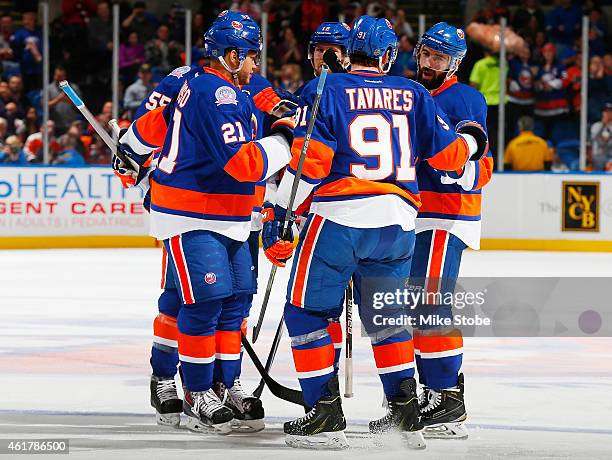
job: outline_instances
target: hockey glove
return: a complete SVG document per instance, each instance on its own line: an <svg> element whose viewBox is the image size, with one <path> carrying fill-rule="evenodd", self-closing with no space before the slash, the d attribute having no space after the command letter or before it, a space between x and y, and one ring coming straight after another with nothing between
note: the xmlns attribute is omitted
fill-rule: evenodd
<svg viewBox="0 0 612 460"><path fill-rule="evenodd" d="M452 171L448 172L441 172L441 176L440 179L441 183L445 185L456 184L462 187L466 191L471 191L475 186L477 167L475 161L468 161L464 166L463 170L460 173Z"/></svg>
<svg viewBox="0 0 612 460"><path fill-rule="evenodd" d="M335 52L331 49L327 49L323 55L323 60L329 68L332 73L347 73L347 69L343 66Z"/></svg>
<svg viewBox="0 0 612 460"><path fill-rule="evenodd" d="M286 116L275 121L271 126L269 133L269 135L279 134L283 136L286 140L291 148L293 142L294 136L294 131L296 124L296 120L294 115Z"/></svg>
<svg viewBox="0 0 612 460"><path fill-rule="evenodd" d="M114 173L121 181L124 188L129 188L138 185L147 174L153 155L148 156L136 154L128 144L119 142L117 145L117 152L112 156L111 165ZM126 130L122 130L119 139L124 134Z"/></svg>
<svg viewBox="0 0 612 460"><path fill-rule="evenodd" d="M278 117L283 117L288 112L294 111L298 106L298 98L289 92L281 89L275 89L271 87L268 87L252 97L254 104L258 109L268 114Z"/></svg>
<svg viewBox="0 0 612 460"><path fill-rule="evenodd" d="M489 149L489 144L487 135L484 128L478 123L474 121L464 120L456 124L455 131L459 134L463 134L471 136L475 141L478 149L470 156L469 160L473 161L477 161L486 156Z"/></svg>
<svg viewBox="0 0 612 460"><path fill-rule="evenodd" d="M263 219L262 242L265 254L269 261L275 265L281 267L285 267L288 259L290 259L296 246L293 233L292 227L294 220L293 216L290 218L288 227L283 236L283 226L287 210L279 206L274 206L267 201L263 206L262 211Z"/></svg>

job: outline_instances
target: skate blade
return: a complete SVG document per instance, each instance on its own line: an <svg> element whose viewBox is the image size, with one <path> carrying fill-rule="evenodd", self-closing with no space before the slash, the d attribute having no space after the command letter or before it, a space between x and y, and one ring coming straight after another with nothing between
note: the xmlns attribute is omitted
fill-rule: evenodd
<svg viewBox="0 0 612 460"><path fill-rule="evenodd" d="M263 419L251 420L240 420L235 418L230 422L232 431L236 433L253 433L261 431L265 428L265 423Z"/></svg>
<svg viewBox="0 0 612 460"><path fill-rule="evenodd" d="M421 450L427 448L426 443L422 431L412 432L406 431L401 433L401 437L402 437L409 448L412 449Z"/></svg>
<svg viewBox="0 0 612 460"><path fill-rule="evenodd" d="M316 450L340 450L348 448L349 444L343 431L339 431L337 432L328 432L307 436L300 436L287 434L285 438L285 442L289 447Z"/></svg>
<svg viewBox="0 0 612 460"><path fill-rule="evenodd" d="M454 423L445 423L427 426L423 431L423 434L426 439L452 439L463 440L468 439L469 433L463 422L456 422Z"/></svg>
<svg viewBox="0 0 612 460"><path fill-rule="evenodd" d="M209 425L204 423L200 420L194 417L188 416L186 424L186 428L196 433L211 434L226 435L232 432L231 421L219 424L213 425Z"/></svg>
<svg viewBox="0 0 612 460"><path fill-rule="evenodd" d="M156 421L158 425L163 426L168 426L176 428L180 427L180 413L176 413L162 414L156 411Z"/></svg>

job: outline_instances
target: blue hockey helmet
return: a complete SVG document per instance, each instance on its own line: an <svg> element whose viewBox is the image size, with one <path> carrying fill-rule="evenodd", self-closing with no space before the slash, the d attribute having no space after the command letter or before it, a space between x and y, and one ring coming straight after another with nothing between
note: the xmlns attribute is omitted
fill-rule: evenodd
<svg viewBox="0 0 612 460"><path fill-rule="evenodd" d="M397 57L398 49L398 38L391 23L386 19L379 19L369 16L361 16L354 24L350 34L347 48L350 56L355 55L362 55L379 61L379 70L385 73L388 72L391 66ZM382 59L387 52L389 52L389 58L386 64L382 65Z"/></svg>
<svg viewBox="0 0 612 460"><path fill-rule="evenodd" d="M346 23L340 22L324 22L317 28L311 37L308 49L308 59L313 60L314 49L317 44L334 45L340 47L345 55L347 51L347 43L351 29Z"/></svg>
<svg viewBox="0 0 612 460"><path fill-rule="evenodd" d="M418 66L419 60L419 56L422 46L425 46L439 52L450 56L450 61L448 71L447 78L454 74L457 70L461 61L465 57L467 50L467 45L464 31L444 22L439 22L426 31L420 38L414 51L415 58Z"/></svg>
<svg viewBox="0 0 612 460"><path fill-rule="evenodd" d="M249 51L255 51L259 53L262 48L261 32L257 23L247 14L232 12L226 10L219 14L208 31L204 34L205 50L205 56L218 59L228 71L235 73L239 71ZM225 52L229 49L235 49L238 54L240 64L238 69L230 69L224 58Z"/></svg>

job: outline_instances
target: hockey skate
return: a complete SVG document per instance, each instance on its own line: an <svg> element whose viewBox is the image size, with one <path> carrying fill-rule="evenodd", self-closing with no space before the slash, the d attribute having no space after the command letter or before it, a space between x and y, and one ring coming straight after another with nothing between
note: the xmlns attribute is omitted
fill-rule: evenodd
<svg viewBox="0 0 612 460"><path fill-rule="evenodd" d="M383 418L369 422L369 428L371 433L379 435L388 433L399 432L402 437L406 441L409 448L416 449L424 449L426 445L421 431L423 426L420 420L418 399L416 393L416 382L414 378L407 378L402 381L400 385L401 395L393 398L388 398L387 407L387 413Z"/></svg>
<svg viewBox="0 0 612 460"><path fill-rule="evenodd" d="M183 405L183 409L187 417L186 427L194 432L225 435L232 432L231 423L233 416L232 410L222 404L220 400L212 388L202 392L186 392Z"/></svg>
<svg viewBox="0 0 612 460"><path fill-rule="evenodd" d="M229 389L222 383L215 383L214 388L217 395L224 405L232 410L234 418L231 422L232 430L236 432L249 433L259 432L265 428L264 415L264 410L260 399L246 392L242 387L239 379L235 379L233 387Z"/></svg>
<svg viewBox="0 0 612 460"><path fill-rule="evenodd" d="M464 402L464 376L460 373L457 386L453 388L438 391L426 388L421 396L420 409L421 417L422 421L425 426L424 433L424 437L428 439L468 439L468 432L464 422L467 418Z"/></svg>
<svg viewBox="0 0 612 460"><path fill-rule="evenodd" d="M302 417L284 424L284 431L286 435L285 441L288 446L296 448L337 450L348 448L348 442L344 433L346 426L345 418L342 410L337 377L333 377L328 384L331 395L322 398L316 403L315 407Z"/></svg>
<svg viewBox="0 0 612 460"><path fill-rule="evenodd" d="M182 411L182 400L178 397L176 385L174 378L162 378L152 375L150 382L150 401L151 405L156 411L156 420L158 425L166 426L179 427L180 423L180 415Z"/></svg>

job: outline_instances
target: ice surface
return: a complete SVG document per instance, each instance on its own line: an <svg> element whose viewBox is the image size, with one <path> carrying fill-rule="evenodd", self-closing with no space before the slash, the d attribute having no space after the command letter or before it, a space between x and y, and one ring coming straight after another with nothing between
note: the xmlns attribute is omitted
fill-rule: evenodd
<svg viewBox="0 0 612 460"><path fill-rule="evenodd" d="M153 319L156 314L161 254L158 249L2 251L0 258L0 438L70 438L72 458L221 458L250 458L270 454L285 458L401 458L612 458L612 338L465 339L464 366L470 437L467 441L429 441L426 452L406 451L397 440L387 440L383 447L365 434L368 419L383 415L382 394L367 338L354 338L355 397L344 401L352 450L342 453L315 453L285 448L280 422L302 415L298 407L277 399L265 390L263 397L270 428L256 435L204 436L156 426L148 403L149 355ZM466 251L462 267L462 276L612 276L612 254L480 251ZM288 271L279 269L262 334L254 348L264 360L282 308ZM272 372L277 381L297 388L288 342L285 336ZM253 388L259 381L247 358L243 376L246 388ZM270 266L262 260L260 285L265 285ZM255 298L251 319L257 318L262 295Z"/></svg>

